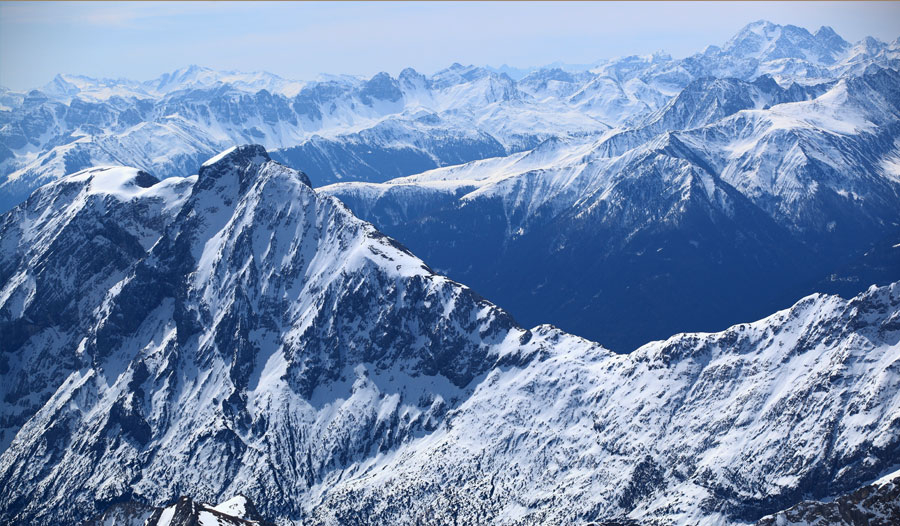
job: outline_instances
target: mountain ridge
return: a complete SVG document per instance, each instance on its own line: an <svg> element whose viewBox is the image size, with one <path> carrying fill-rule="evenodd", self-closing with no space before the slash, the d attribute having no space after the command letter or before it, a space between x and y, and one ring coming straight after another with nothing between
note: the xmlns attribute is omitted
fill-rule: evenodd
<svg viewBox="0 0 900 526"><path fill-rule="evenodd" d="M34 277L8 281L0 305L5 321L46 319L60 290L44 287L49 270L64 274L69 268L42 263L49 255L66 254L76 269L96 251L82 240L103 240L87 226L123 204L162 219L120 222L128 235L143 241L106 272L115 283L70 296L96 306L75 325L36 326L15 348L0 348L7 375L21 380L14 397L43 400L3 414L4 432L16 435L0 455L1 520L76 523L122 500L166 504L184 493L206 503L246 494L266 517L279 521L413 524L422 520L479 523L553 524L626 518L659 525L693 521L750 521L796 504L802 497L853 489L895 465L900 441L889 430L900 424L900 381L900 285L873 288L851 300L818 294L768 318L713 334L680 334L622 356L546 324L525 330L501 309L440 275L330 197L315 195L300 173L272 162L261 146L241 146L214 157L197 176L155 183L134 169L96 169L55 182L3 217L4 241L21 247L0 252L2 266ZM34 380L13 355L58 363L58 374ZM29 249L39 232L59 238L50 254ZM736 451L756 451L760 460L749 467ZM36 254L9 264L10 254ZM13 228L29 235L7 236Z"/></svg>
<svg viewBox="0 0 900 526"><path fill-rule="evenodd" d="M259 142L271 150L286 150L277 157L309 173L316 186L354 178L379 182L394 175L410 175L426 169L530 149L549 137L574 133L595 133L636 122L660 108L694 80L708 76L738 78L747 81L769 74L780 83L819 83L848 75L860 75L870 66L897 68L900 63L900 47L870 39L849 48L829 42L835 38L826 31L814 34L789 26L771 26L794 35L783 53L793 57L761 60L718 49L677 60L662 54L607 61L590 70L553 77L552 70L539 69L519 81L487 68L455 64L428 77L406 68L396 79L382 72L368 79L335 76L301 84L266 73L217 72L197 66L183 68L145 83L60 75L44 91L2 92L0 119L0 209L7 210L42 183L95 164L124 164L137 166L162 178L195 171L203 160L235 143ZM818 56L826 44L841 51L843 60L833 63ZM391 121L406 132L400 136L383 135L375 128ZM458 138L460 145L440 147L446 136ZM339 143L325 147L315 143L316 136ZM781 36L770 43L778 49ZM354 162L341 161L349 153ZM819 51L807 56L808 47Z"/></svg>
<svg viewBox="0 0 900 526"><path fill-rule="evenodd" d="M445 273L482 291L528 323L551 322L625 352L646 341L684 330L714 330L789 305L810 292L822 289L826 277L894 234L899 224L900 188L889 164L896 154L898 72L881 69L856 77L814 86L781 88L768 76L750 83L733 79L698 79L640 126L599 135L549 139L528 152L437 169L381 183L351 182L321 187L322 192L340 197L356 213L398 239ZM900 276L857 266L856 285L826 289L853 296L876 274L884 285ZM639 322L627 332L645 335L643 340L605 340L618 326ZM681 320L664 328L651 326L652 318L640 315L649 309L664 320ZM750 307L745 313L733 312L737 305ZM728 311L730 318L711 319ZM872 268L885 266L872 258Z"/></svg>
<svg viewBox="0 0 900 526"><path fill-rule="evenodd" d="M724 43L680 59L661 52L569 67L560 64L524 70L455 64L431 74L324 75L310 82L189 65L146 82L58 74L44 89L21 92L0 89L0 436L0 524L217 525L449 524L646 526L895 523L900 424L900 40L847 42L828 26L814 30L758 20Z"/></svg>

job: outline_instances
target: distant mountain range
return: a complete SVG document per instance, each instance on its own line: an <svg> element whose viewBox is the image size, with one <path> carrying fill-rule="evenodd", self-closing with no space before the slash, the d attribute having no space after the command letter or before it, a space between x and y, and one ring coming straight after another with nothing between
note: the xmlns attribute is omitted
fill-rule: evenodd
<svg viewBox="0 0 900 526"><path fill-rule="evenodd" d="M721 48L714 46L682 60L659 54L598 62L587 70L566 71L557 67L537 69L517 80L489 68L455 65L428 77L407 68L396 79L382 72L369 79L338 75L310 82L289 81L268 73L219 72L193 65L146 82L59 75L45 87L25 93L0 91L0 210L8 210L41 184L87 167L105 164L136 166L163 178L196 171L203 160L236 143L262 143L278 160L308 172L315 186L345 180L381 181L438 167L528 150L547 138L574 134L597 134L641 119L659 109L693 81L707 77L751 80L767 74L783 85L816 83L861 73L871 66L895 68L900 64L900 40L887 44L868 37L853 46L825 27L812 34L802 28L759 22L747 26Z"/></svg>
<svg viewBox="0 0 900 526"><path fill-rule="evenodd" d="M900 39L889 44L870 38L851 45L826 26L815 32L761 21L747 26L725 44L679 60L662 54L605 61L568 71L557 67L534 69L517 80L489 68L455 65L428 77L407 68L396 79L383 73L367 79L339 75L301 84L266 73L219 72L194 66L145 82L58 76L40 91L2 94L0 117L0 210L11 208L41 184L93 165L132 165L161 178L195 172L203 160L236 143L261 143L274 159L308 174L314 186L343 181L390 182L384 187L335 186L325 190L345 201L357 214L414 249L432 265L501 304L529 325L547 321L625 352L645 342L684 330L715 330L783 308L810 292L827 291L853 296L870 284L899 280L900 257L892 247L900 241L897 71L900 66ZM446 180L438 185L423 182L436 177Z"/></svg>

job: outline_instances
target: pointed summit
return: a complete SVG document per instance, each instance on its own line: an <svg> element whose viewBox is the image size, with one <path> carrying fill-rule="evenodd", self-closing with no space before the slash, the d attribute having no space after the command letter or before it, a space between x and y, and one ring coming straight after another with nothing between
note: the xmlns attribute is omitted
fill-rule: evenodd
<svg viewBox="0 0 900 526"><path fill-rule="evenodd" d="M400 101L403 95L398 81L385 72L380 72L367 81L359 91L360 98L364 104L371 106L375 100L380 100L394 102Z"/></svg>
<svg viewBox="0 0 900 526"><path fill-rule="evenodd" d="M779 36L781 27L765 20L758 20L745 26L726 42L722 49L726 53L736 55L740 57L757 57L763 52L770 42Z"/></svg>
<svg viewBox="0 0 900 526"><path fill-rule="evenodd" d="M248 144L246 145L236 145L224 151L204 162L201 168L201 175L204 168L210 168L219 165L233 165L248 162L260 164L271 160L263 146L256 144Z"/></svg>
<svg viewBox="0 0 900 526"><path fill-rule="evenodd" d="M745 26L723 46L723 52L738 58L745 58L766 61L782 59L800 59L823 65L833 64L837 58L849 45L829 27L822 27L814 35L804 28L791 25L780 25L764 20L759 20Z"/></svg>
<svg viewBox="0 0 900 526"><path fill-rule="evenodd" d="M832 50L839 53L851 45L833 30L830 26L821 26L814 35L817 42L824 47Z"/></svg>
<svg viewBox="0 0 900 526"><path fill-rule="evenodd" d="M398 80L403 87L408 89L418 87L425 89L429 83L426 76L409 67L402 70L399 75Z"/></svg>
<svg viewBox="0 0 900 526"><path fill-rule="evenodd" d="M225 174L236 173L241 189L245 188L250 180L262 171L264 167L271 165L296 173L298 178L307 186L311 186L309 179L303 172L291 170L271 160L265 148L258 144L247 144L234 146L205 161L198 172L201 188L204 187L204 181L219 179Z"/></svg>

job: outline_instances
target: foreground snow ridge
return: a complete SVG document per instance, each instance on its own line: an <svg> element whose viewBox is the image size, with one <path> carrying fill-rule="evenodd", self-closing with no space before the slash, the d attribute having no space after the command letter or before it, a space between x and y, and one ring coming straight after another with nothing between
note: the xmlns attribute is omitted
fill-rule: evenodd
<svg viewBox="0 0 900 526"><path fill-rule="evenodd" d="M0 523L73 524L115 509L151 510L160 525L181 506L200 522L239 512L241 501L205 506L244 494L266 519L282 524L569 524L630 520L649 525L750 523L805 501L846 494L897 469L900 447L900 283L872 288L851 300L816 294L764 319L716 333L680 334L622 356L545 324L529 330L464 286L435 273L405 248L355 217L336 199L315 193L304 174L272 162L261 145L232 148L204 164L197 175L157 183L138 169L89 169L38 189L27 201L0 218L0 329L4 331L2 405L3 452L0 458Z"/></svg>

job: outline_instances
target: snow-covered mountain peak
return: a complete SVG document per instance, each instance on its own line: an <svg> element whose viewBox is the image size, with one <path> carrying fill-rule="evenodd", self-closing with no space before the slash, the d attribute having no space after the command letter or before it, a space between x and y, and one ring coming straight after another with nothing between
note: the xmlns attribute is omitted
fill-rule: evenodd
<svg viewBox="0 0 900 526"><path fill-rule="evenodd" d="M114 176L97 170L63 182L96 192L110 208L71 215L64 201L29 201L2 217L0 271L8 284L0 298L0 329L16 347L3 364L12 382L0 386L0 396L20 403L0 407L5 441L0 466L0 521L65 525L130 499L153 504L168 503L189 491L192 497L153 511L157 525L178 516L208 524L241 524L239 494L251 497L268 518L312 524L416 524L421 509L393 502L421 503L434 523L478 523L569 524L628 516L654 525L746 522L796 502L802 493L818 497L882 474L896 459L896 376L899 288L875 289L852 301L815 295L772 318L713 334L684 334L623 357L546 324L527 332L502 310L463 286L433 272L411 253L353 215L336 200L303 184L297 172L272 161L258 145L230 147L204 164L178 213L159 214L154 243L134 242L156 211L136 196L126 208L115 194L161 188L135 170ZM714 184L691 200L673 199L674 207L697 212L726 188L709 178L683 132L669 132L617 159L581 159L596 146L591 135L548 141L530 153L454 169L521 172L500 196L514 204L530 184L543 196L566 188L590 193L598 209L634 201L634 191L682 195L671 183ZM41 207L52 217L78 220L49 243L16 237L30 214ZM645 217L630 212L609 216L631 233ZM680 218L662 207L646 212ZM846 385L859 385L859 396L849 395ZM722 203L740 203L731 193Z"/></svg>
<svg viewBox="0 0 900 526"><path fill-rule="evenodd" d="M781 35L781 26L777 25L765 20L759 20L746 25L727 41L722 48L723 51L729 52L737 55L744 56L752 55L758 58L766 49L769 45Z"/></svg>
<svg viewBox="0 0 900 526"><path fill-rule="evenodd" d="M837 34L831 26L821 26L814 34L815 39L825 46L838 50L844 49L850 44Z"/></svg>
<svg viewBox="0 0 900 526"><path fill-rule="evenodd" d="M542 346L503 311L465 287L436 274L410 252L353 215L335 198L317 195L295 171L270 160L259 146L240 146L225 151L204 166L174 219L139 201L129 206L72 215L62 202L28 202L3 216L0 269L7 284L0 296L0 328L7 337L2 350L22 357L3 364L18 381L1 387L0 395L31 392L19 404L2 407L4 447L20 429L24 418L61 388L52 405L86 395L85 403L106 408L80 412L81 431L68 436L82 443L99 439L110 453L86 472L72 463L58 483L84 487L83 513L101 511L97 488L85 483L93 473L124 469L149 461L147 476L128 475L134 484L162 497L153 502L170 501L188 479L219 471L220 447L236 447L252 456L216 478L210 492L196 496L210 502L261 486L249 481L277 477L262 484L281 484L283 442L307 451L304 465L289 484L303 493L314 483L337 473L361 456L388 450L394 443L435 428L477 377L499 362L517 363ZM75 218L49 242L21 237L31 205L43 204L51 218ZM171 476L171 460L196 447L206 450L184 465L185 473ZM19 372L42 359L54 364L30 376ZM125 175L105 182L112 188L130 187ZM296 515L301 501L286 496L285 505ZM226 480L235 477L249 482L232 488ZM155 238L141 230L145 223L156 227ZM60 284L68 273L79 286ZM108 430L123 429L124 443ZM44 345L47 337L62 343L51 348ZM48 428L36 421L29 434ZM0 463L0 481L10 472ZM54 418L55 408L37 419ZM142 452L146 447L157 452L147 458ZM52 505L28 512L50 512ZM94 180L83 176L82 187Z"/></svg>
<svg viewBox="0 0 900 526"><path fill-rule="evenodd" d="M495 82L501 82L506 84L515 85L514 81L504 73L496 73L486 68L473 65L464 66L458 63L454 63L449 67L434 74L431 79L432 84L439 89L443 89L455 85L487 78Z"/></svg>
<svg viewBox="0 0 900 526"><path fill-rule="evenodd" d="M71 223L83 220L83 215L108 215L107 219L115 219L121 222L129 222L146 214L160 214L167 215L179 209L190 193L190 189L196 180L196 176L171 178L161 181L140 169L124 167L99 167L81 171L52 182L35 191L29 199L12 212L24 239L42 238L47 246ZM59 209L64 209L65 213L61 214Z"/></svg>
<svg viewBox="0 0 900 526"><path fill-rule="evenodd" d="M144 83L145 88L151 93L164 94L187 89L206 89L226 84L242 91L253 92L265 89L271 92L279 92L285 89L292 89L296 92L302 84L294 81L288 81L274 74L266 72L254 72L220 71L196 65L189 66L177 69L170 73L166 73L155 79Z"/></svg>
<svg viewBox="0 0 900 526"><path fill-rule="evenodd" d="M266 150L263 146L256 144L250 144L246 145L237 145L227 149L205 161L201 166L200 174L207 172L218 172L225 168L228 168L240 165L249 168L255 166L257 167L271 160Z"/></svg>
<svg viewBox="0 0 900 526"><path fill-rule="evenodd" d="M157 78L146 83L155 91L163 93L185 88L187 84L196 82L200 76L213 72L213 70L195 65L191 65L180 68L168 73L164 73Z"/></svg>
<svg viewBox="0 0 900 526"><path fill-rule="evenodd" d="M749 24L743 28L723 46L722 51L735 57L756 59L762 61L791 58L807 60L814 64L823 65L832 65L850 45L830 28L822 27L814 35L804 28L791 25L777 25L763 19Z"/></svg>
<svg viewBox="0 0 900 526"><path fill-rule="evenodd" d="M311 186L309 179L304 173L290 169L272 161L264 147L255 143L232 147L211 158L203 163L198 173L200 183L199 188L203 188L207 180L217 179L227 174L235 174L240 189L246 189L252 179L264 173L274 172L285 173L295 177L307 186Z"/></svg>
<svg viewBox="0 0 900 526"><path fill-rule="evenodd" d="M56 99L63 100L70 100L77 97L83 100L92 102L107 101L115 97L133 99L146 99L152 96L141 83L132 80L121 78L114 79L108 78L94 78L82 75L64 74L57 74L50 82L41 88L44 92Z"/></svg>
<svg viewBox="0 0 900 526"><path fill-rule="evenodd" d="M402 70L398 76L399 81L405 90L416 90L414 89L422 90L426 89L427 83L427 77L421 73L412 68L409 67Z"/></svg>
<svg viewBox="0 0 900 526"><path fill-rule="evenodd" d="M359 96L361 101L368 106L372 106L377 101L381 101L395 103L400 101L403 96L400 83L397 79L392 78L387 72L380 72L364 83L359 90Z"/></svg>

